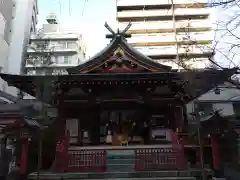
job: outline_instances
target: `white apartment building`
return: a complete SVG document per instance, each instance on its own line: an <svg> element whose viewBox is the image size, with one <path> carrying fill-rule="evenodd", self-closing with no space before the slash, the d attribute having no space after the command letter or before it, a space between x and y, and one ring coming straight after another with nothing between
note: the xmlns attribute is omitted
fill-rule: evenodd
<svg viewBox="0 0 240 180"><path fill-rule="evenodd" d="M6 62L7 57L8 53L8 44L4 37L5 33L4 34L5 30L5 27L6 21L4 17L0 11L0 71L1 71L3 67Z"/></svg>
<svg viewBox="0 0 240 180"><path fill-rule="evenodd" d="M37 0L0 0L0 10L5 20L4 40L8 43L8 49L7 58L2 68L2 72L6 73L15 74L19 74L23 73L23 60L25 56L26 52L27 44L28 44L31 33L36 32L37 16L38 12ZM18 94L18 90L12 87L8 87L7 84L1 81L0 84L0 89L5 91L15 96Z"/></svg>
<svg viewBox="0 0 240 180"><path fill-rule="evenodd" d="M133 45L136 49L160 63L171 66L175 69L180 69L183 64L186 65L185 68L204 68L209 65L209 58L213 57L212 43L213 37L211 19L210 21L211 10L206 3L201 3L201 1L187 0L141 0L117 0L117 19L119 28L124 29L130 21L133 24L128 32L132 34L132 37L128 39L128 42Z"/></svg>
<svg viewBox="0 0 240 180"><path fill-rule="evenodd" d="M14 0L14 9L12 14L11 29L10 27L9 42L10 42L9 47L8 59L7 64L4 68L4 72L6 73L17 74L21 74L23 69L23 60L25 56L27 44L28 44L31 33L36 32L37 17L38 11L37 0ZM9 1L7 0L2 0L5 1Z"/></svg>
<svg viewBox="0 0 240 180"><path fill-rule="evenodd" d="M60 74L67 74L66 68L76 66L85 60L86 50L82 35L76 32L72 31L70 32L61 28L57 21L56 17L53 13L47 17L48 24L43 24L42 30L41 28L38 33L32 35L27 49L27 53L25 67L27 75L31 75Z"/></svg>
<svg viewBox="0 0 240 180"><path fill-rule="evenodd" d="M5 19L5 23L4 38L7 43L10 43L10 37L12 25L12 21L14 18L15 12L14 14L15 10L16 4L14 0L3 0L1 1L0 2L0 11Z"/></svg>

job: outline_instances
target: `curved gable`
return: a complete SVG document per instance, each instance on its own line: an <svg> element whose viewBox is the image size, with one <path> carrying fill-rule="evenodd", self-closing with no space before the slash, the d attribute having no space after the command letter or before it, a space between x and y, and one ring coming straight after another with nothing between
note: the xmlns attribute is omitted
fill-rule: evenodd
<svg viewBox="0 0 240 180"><path fill-rule="evenodd" d="M68 69L69 74L90 73L112 73L135 72L133 73L140 72L167 72L171 70L171 67L163 65L153 61L152 59L142 54L135 49L129 44L127 42L126 37L129 37L130 35L125 34L126 29L122 32L115 33L111 31L112 35L107 35L107 37L111 37L112 39L109 45L96 55L86 62L75 67Z"/></svg>

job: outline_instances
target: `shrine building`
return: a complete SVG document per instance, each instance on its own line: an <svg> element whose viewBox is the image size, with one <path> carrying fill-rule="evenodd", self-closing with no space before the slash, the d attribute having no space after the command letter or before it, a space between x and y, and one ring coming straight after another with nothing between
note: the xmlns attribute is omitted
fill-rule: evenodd
<svg viewBox="0 0 240 180"><path fill-rule="evenodd" d="M107 35L110 41L106 48L84 63L72 68L67 69L69 75L57 75L33 76L1 74L1 78L8 82L9 85L17 88L35 97L45 103L51 104L57 111L57 128L59 140L56 146L56 172L100 171L107 171L109 153L113 151L134 153L134 159L133 163L136 171L147 170L180 169L186 169L184 150L184 145L180 140L178 134L187 132L188 124L186 112L186 104L223 82L235 73L236 69L227 69L221 70L211 69L197 70L178 72L165 65L159 64L148 57L140 53L127 43L127 39L132 35L126 33L128 27L123 31L115 32L111 31L112 35ZM151 165L147 162L150 157ZM89 158L88 162L84 157Z"/></svg>

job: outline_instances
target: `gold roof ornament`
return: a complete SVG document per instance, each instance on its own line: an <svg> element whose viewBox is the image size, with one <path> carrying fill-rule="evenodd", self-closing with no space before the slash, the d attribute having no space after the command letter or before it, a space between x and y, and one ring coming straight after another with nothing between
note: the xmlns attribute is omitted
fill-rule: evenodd
<svg viewBox="0 0 240 180"><path fill-rule="evenodd" d="M116 49L114 53L114 57L115 56L123 57L125 54L123 50L122 51L122 47L121 49L120 47Z"/></svg>

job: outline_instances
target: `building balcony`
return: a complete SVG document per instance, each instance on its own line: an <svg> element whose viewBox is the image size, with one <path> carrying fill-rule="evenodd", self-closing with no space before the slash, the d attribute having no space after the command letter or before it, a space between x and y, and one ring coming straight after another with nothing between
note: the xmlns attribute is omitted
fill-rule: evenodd
<svg viewBox="0 0 240 180"><path fill-rule="evenodd" d="M47 64L39 64L41 63L36 64L32 64L26 63L25 68L29 69L44 68L52 68L57 67L55 68L59 67L64 68L74 67L78 65L77 63L71 64L60 64L54 63L49 65Z"/></svg>
<svg viewBox="0 0 240 180"><path fill-rule="evenodd" d="M193 58L186 61L185 61L184 65L185 65L189 68L203 69L209 67L210 63L209 59L207 58ZM173 70L174 69L183 69L180 62L179 64L176 59L176 58L172 59L168 59L166 60L160 59L155 59L155 62L157 62L164 65L171 66Z"/></svg>
<svg viewBox="0 0 240 180"><path fill-rule="evenodd" d="M26 68L33 68L50 67L71 67L76 66L79 64L79 60L77 55L76 55L52 56L47 55L41 56L30 55L28 56L30 57L26 58L25 65Z"/></svg>
<svg viewBox="0 0 240 180"><path fill-rule="evenodd" d="M178 52L176 46L165 46L153 47L155 46L149 47L135 47L137 50L145 55L150 56L155 56L166 55L173 56L171 55L176 55L177 53L182 54L186 53L191 54L211 54L214 52L212 48L204 46L198 45L200 46L194 45L190 46L189 46L186 48L182 47L178 48Z"/></svg>
<svg viewBox="0 0 240 180"><path fill-rule="evenodd" d="M28 68L27 71L27 75L66 75L68 74L66 68L64 67L55 67L51 66L53 67L46 67L36 68L38 69L34 68Z"/></svg>
<svg viewBox="0 0 240 180"><path fill-rule="evenodd" d="M72 33L55 32L53 33L47 33L43 34L45 33L33 34L31 35L31 39L32 41L37 40L37 41L52 40L77 40L79 39L79 35Z"/></svg>
<svg viewBox="0 0 240 180"><path fill-rule="evenodd" d="M126 0L117 0L117 6L136 6L153 5L158 5L171 4L171 1L167 0L160 0L162 1L156 0L130 0L132 1ZM197 4L195 3L197 2L193 0L191 1L190 1L174 0L174 4ZM199 3L206 3L206 1L202 0L198 0L200 1L196 1Z"/></svg>
<svg viewBox="0 0 240 180"><path fill-rule="evenodd" d="M172 16L173 12L171 9L166 9L162 10L148 10L142 11L144 10L134 11L127 11L117 12L117 17L120 18L127 18L132 17L130 18L139 17L149 17L166 16ZM210 10L207 8L202 9L196 8L188 8L190 9L184 8L176 8L174 12L175 16L179 16L184 15L184 16L193 15L208 15L210 14Z"/></svg>
<svg viewBox="0 0 240 180"><path fill-rule="evenodd" d="M132 23L132 25L129 31L128 32L133 34L136 33L140 32L145 33L161 32L172 31L172 32L174 31L173 27L173 21L161 21L157 22L143 22L139 23L139 22ZM183 21L179 21L175 23L175 27L180 29L181 28L188 28L190 32L192 30L190 29L195 29L197 32L197 29L202 28L206 28L204 29L208 30L212 28L212 23L208 20L196 20L188 21L190 20L185 20ZM124 23L122 22L118 25L120 29L124 29L127 25L129 23Z"/></svg>
<svg viewBox="0 0 240 180"><path fill-rule="evenodd" d="M73 48L68 48L54 47L50 47L52 46L42 48L33 46L29 46L27 49L27 52L30 53L76 53L78 52L78 48L77 47Z"/></svg>
<svg viewBox="0 0 240 180"><path fill-rule="evenodd" d="M150 43L162 43L163 45L167 43L175 43L177 38L177 42L183 42L181 43L187 42L198 43L198 41L212 41L213 39L212 33L210 32L203 32L205 33L193 34L195 33L181 34L176 37L175 37L174 33L150 34L149 36L147 35L141 35L133 36L127 40L131 44L136 44L141 43L139 44Z"/></svg>
<svg viewBox="0 0 240 180"><path fill-rule="evenodd" d="M66 67L64 68L70 67L74 67L78 65L78 63L58 63L53 61L55 60L49 60L45 58L46 59L33 59L30 58L26 59L25 69L26 68L30 68L28 69L37 68L45 68L62 67Z"/></svg>

